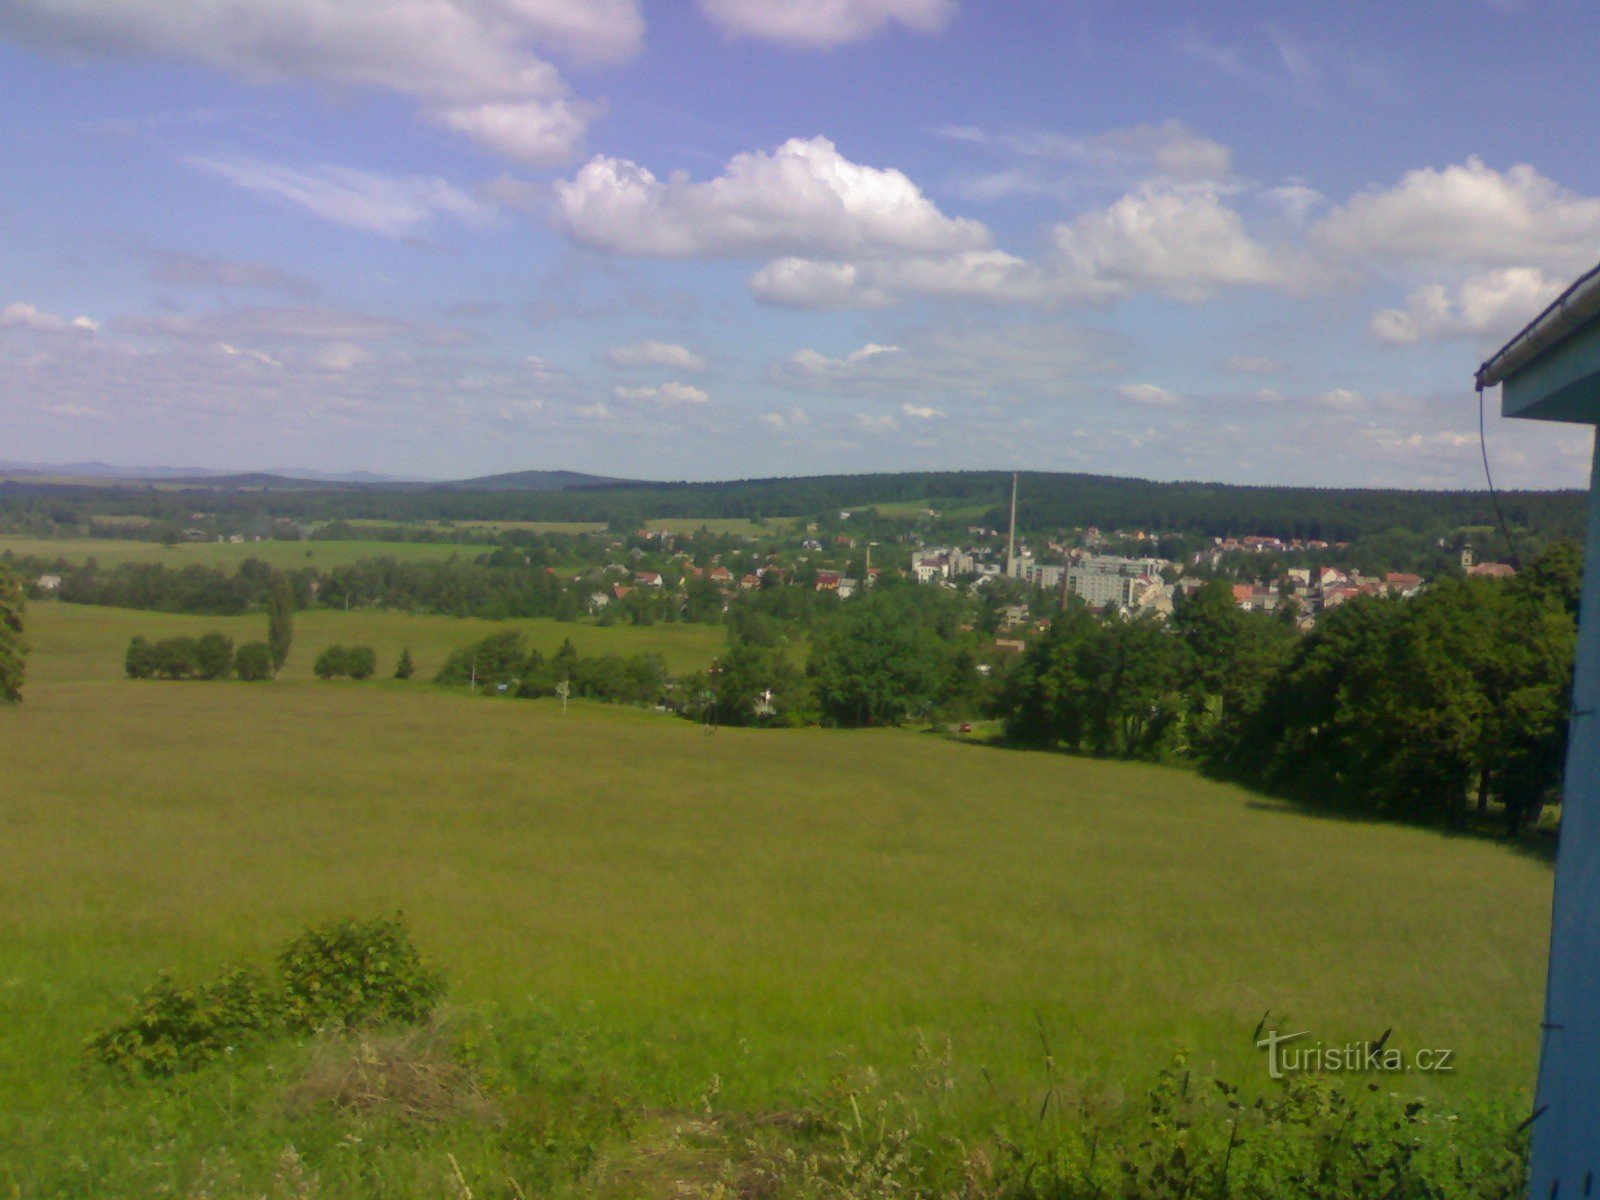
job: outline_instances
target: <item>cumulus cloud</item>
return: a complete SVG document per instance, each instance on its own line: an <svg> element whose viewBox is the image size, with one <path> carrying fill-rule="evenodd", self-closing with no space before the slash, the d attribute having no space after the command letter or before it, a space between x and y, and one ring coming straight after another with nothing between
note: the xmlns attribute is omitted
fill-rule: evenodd
<svg viewBox="0 0 1600 1200"><path fill-rule="evenodd" d="M1313 243L1326 254L1375 262L1476 267L1537 267L1567 275L1591 265L1600 237L1600 199L1580 197L1524 163L1500 173L1473 156L1463 164L1410 171L1393 187L1363 191L1326 215L1309 230Z"/></svg>
<svg viewBox="0 0 1600 1200"><path fill-rule="evenodd" d="M1033 261L996 248L851 259L827 259L792 256L770 262L749 277L749 288L759 301L788 307L825 309L885 307L906 296L1002 303L1105 303L1147 290L1189 303L1208 299L1224 288L1255 286L1298 287L1308 276L1304 253L1294 249L1271 247L1253 237L1215 185L1150 182L1113 203L1052 227L1047 253Z"/></svg>
<svg viewBox="0 0 1600 1200"><path fill-rule="evenodd" d="M1403 308L1384 309L1373 316L1369 327L1376 338L1391 345L1404 345L1424 339L1465 337L1486 338L1509 337L1560 294L1564 282L1535 268L1505 268L1476 275L1455 286L1432 284L1411 291Z"/></svg>
<svg viewBox="0 0 1600 1200"><path fill-rule="evenodd" d="M597 156L572 178L553 187L556 224L581 245L610 253L666 259L746 257L768 255L832 256L934 254L986 247L991 237L981 222L945 216L905 174L891 168L876 168L851 162L827 138L791 139L772 151L737 154L717 178L698 184L679 174L660 180L648 169L627 160Z"/></svg>
<svg viewBox="0 0 1600 1200"><path fill-rule="evenodd" d="M699 0L703 14L730 36L751 38L804 48L826 48L867 38L894 23L923 34L941 29L956 14L956 0Z"/></svg>
<svg viewBox="0 0 1600 1200"><path fill-rule="evenodd" d="M410 235L439 217L471 225L481 225L492 217L494 209L439 178L430 176L393 176L345 167L323 166L296 168L245 158L190 157L187 162L247 190L298 207L322 219L351 228L394 238Z"/></svg>
<svg viewBox="0 0 1600 1200"><path fill-rule="evenodd" d="M48 335L93 335L99 328L99 323L85 316L67 318L41 309L30 303L15 300L0 308L0 330L17 329Z"/></svg>
<svg viewBox="0 0 1600 1200"><path fill-rule="evenodd" d="M199 5L167 0L8 0L0 6L0 34L28 45L75 56L148 58L193 63L257 83L306 80L329 85L379 88L418 99L427 118L463 132L497 152L542 165L569 160L594 109L573 97L558 70L534 51L547 50L578 60L621 61L638 51L644 23L637 0L217 0Z"/></svg>
<svg viewBox="0 0 1600 1200"><path fill-rule="evenodd" d="M700 388L678 381L674 381L655 386L619 386L613 389L613 398L621 402L632 404L649 404L665 406L690 405L695 406L707 404L711 397Z"/></svg>
<svg viewBox="0 0 1600 1200"><path fill-rule="evenodd" d="M606 353L606 361L613 367L622 368L663 367L680 371L697 372L705 370L708 364L704 356L682 345L655 340L647 340L613 348Z"/></svg>
<svg viewBox="0 0 1600 1200"><path fill-rule="evenodd" d="M1239 214L1225 204L1217 189L1204 185L1183 187L1148 184L1116 201L1110 207L1056 226L1052 238L1063 283L1087 296L1109 297L1147 288L1184 301L1201 301L1225 286L1284 284L1292 281L1297 268L1287 257L1274 253L1248 233Z"/></svg>
<svg viewBox="0 0 1600 1200"><path fill-rule="evenodd" d="M945 413L931 406L925 405L918 405L907 402L902 404L900 410L905 416L917 420L926 421L945 418Z"/></svg>
<svg viewBox="0 0 1600 1200"><path fill-rule="evenodd" d="M1118 397L1130 403L1147 407L1168 408L1181 407L1184 402L1183 397L1169 390L1150 383L1137 383L1120 386L1117 390Z"/></svg>

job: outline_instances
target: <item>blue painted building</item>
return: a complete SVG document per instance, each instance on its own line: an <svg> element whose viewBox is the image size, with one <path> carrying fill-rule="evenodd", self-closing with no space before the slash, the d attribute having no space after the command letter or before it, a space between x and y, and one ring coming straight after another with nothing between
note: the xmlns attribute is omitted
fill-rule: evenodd
<svg viewBox="0 0 1600 1200"><path fill-rule="evenodd" d="M1529 1195L1535 1200L1600 1195L1600 725L1595 714L1600 706L1600 443L1591 477L1578 650L1565 777L1541 1055L1533 1128L1533 1161ZM1503 415L1600 426L1600 270L1599 266L1582 277L1478 371L1479 388L1501 385Z"/></svg>

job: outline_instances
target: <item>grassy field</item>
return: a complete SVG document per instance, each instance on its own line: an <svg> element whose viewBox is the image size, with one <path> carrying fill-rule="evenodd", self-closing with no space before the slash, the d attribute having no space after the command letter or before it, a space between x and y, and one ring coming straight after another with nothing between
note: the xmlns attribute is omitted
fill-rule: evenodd
<svg viewBox="0 0 1600 1200"><path fill-rule="evenodd" d="M1334 1043L1393 1031L1396 1046L1453 1048L1458 1070L1421 1087L1514 1100L1531 1086L1550 897L1549 867L1491 844L1405 828L1315 818L1176 770L989 749L915 731L703 731L688 722L619 707L467 698L420 683L318 684L305 671L324 640L372 641L384 664L409 640L424 675L448 647L480 635L480 624L362 613L301 616L287 674L269 684L131 682L118 676L128 633L247 629L240 623L39 603L28 611L35 649L25 704L0 715L0 1146L0 1195L266 1195L289 1142L324 1188L270 1195L376 1195L408 1154L445 1173L444 1141L398 1125L380 1144L346 1118L311 1124L283 1106L284 1060L145 1089L115 1087L85 1065L82 1044L165 966L195 976L242 958L264 963L278 944L319 918L405 911L424 950L449 973L455 1005L538 1042L539 1078L569 1078L579 1067L627 1094L640 1113L693 1110L720 1087L718 1104L770 1111L814 1092L851 1063L907 1078L918 1039L953 1047L951 1120L979 1128L996 1096L1023 1096L1042 1077L1038 1021L1051 1033L1057 1067L1080 1078L1139 1086L1178 1049L1248 1085L1265 1074L1250 1035L1261 1015ZM607 630L528 622L534 640L655 639L702 637L700 628ZM670 1181L635 1182L613 1195L674 1195ZM518 1195L503 1182L478 1182L478 1195Z"/></svg>
<svg viewBox="0 0 1600 1200"><path fill-rule="evenodd" d="M455 521L429 520L418 523L423 528L434 530L458 529L489 532L516 531L543 533L579 534L603 531L608 527L604 522L573 522L518 520L459 520ZM344 522L356 528L391 528L408 523L370 519L352 519Z"/></svg>
<svg viewBox="0 0 1600 1200"><path fill-rule="evenodd" d="M661 518L648 520L645 525L648 529L672 534L691 535L703 529L712 534L727 534L756 538L769 537L787 530L796 522L797 518L789 517L767 517L764 525L758 525L744 518Z"/></svg>
<svg viewBox="0 0 1600 1200"><path fill-rule="evenodd" d="M401 561L445 561L455 554L468 561L489 551L490 547L468 544L365 541L265 541L237 543L195 542L166 547L158 543L132 540L79 538L47 539L0 535L0 553L82 562L93 556L102 566L115 566L125 562L148 562L180 567L193 563L232 567L254 556L280 569L314 565L326 568L378 557L389 557Z"/></svg>
<svg viewBox="0 0 1600 1200"><path fill-rule="evenodd" d="M335 643L372 645L378 655L381 675L389 675L402 649L411 648L419 678L430 679L452 651L510 627L524 632L530 645L549 655L569 636L582 655L654 653L660 656L672 674L705 669L724 647L727 638L722 627L694 624L607 627L542 619L498 621L377 611L318 610L295 615L295 652L286 666L280 681L312 680L311 666L319 650ZM43 602L31 606L33 640L58 679L101 680L117 673L130 638L139 633L151 639L219 630L239 643L265 638L264 616L204 617Z"/></svg>

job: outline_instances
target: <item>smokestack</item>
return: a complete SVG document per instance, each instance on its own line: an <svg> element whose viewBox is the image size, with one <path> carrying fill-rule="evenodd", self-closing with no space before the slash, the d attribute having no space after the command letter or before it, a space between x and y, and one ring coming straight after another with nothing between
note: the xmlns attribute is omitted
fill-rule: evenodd
<svg viewBox="0 0 1600 1200"><path fill-rule="evenodd" d="M1010 523L1007 548L1006 571L1008 577L1015 578L1015 543L1018 473L1014 472L1010 512Z"/></svg>

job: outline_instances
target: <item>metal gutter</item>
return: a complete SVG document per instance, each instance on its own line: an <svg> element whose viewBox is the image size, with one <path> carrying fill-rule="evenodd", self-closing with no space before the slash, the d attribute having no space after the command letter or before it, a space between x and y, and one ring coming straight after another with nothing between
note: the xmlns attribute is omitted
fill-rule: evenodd
<svg viewBox="0 0 1600 1200"><path fill-rule="evenodd" d="M1476 376L1478 388L1488 388L1496 385L1600 313L1600 264L1581 277L1499 351L1479 368Z"/></svg>

